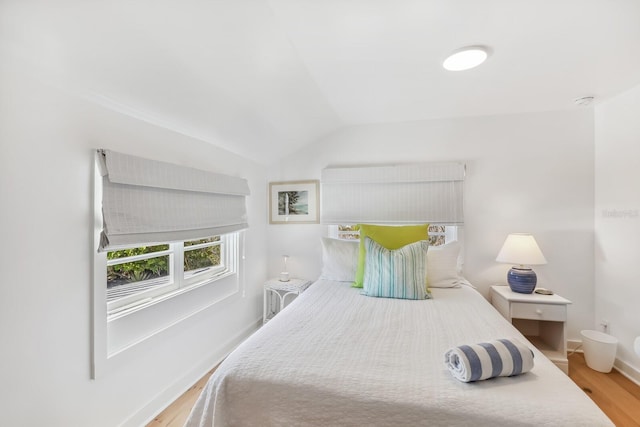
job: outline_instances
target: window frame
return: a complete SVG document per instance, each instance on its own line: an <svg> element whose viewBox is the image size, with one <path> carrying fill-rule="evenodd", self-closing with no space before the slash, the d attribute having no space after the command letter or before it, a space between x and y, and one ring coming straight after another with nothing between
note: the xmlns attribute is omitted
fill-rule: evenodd
<svg viewBox="0 0 640 427"><path fill-rule="evenodd" d="M110 301L110 290L107 285L107 313L108 319L116 314L141 305L143 300L149 301L158 296L175 289L174 270L171 266L173 265L175 256L174 251L169 243L169 248L165 250L149 253L114 259L107 259L106 268L112 266L129 262L141 261L147 259L163 257L168 256L169 271L166 277L166 283L153 286L141 291L129 294L120 298L114 299ZM152 280L142 280L117 286L118 291L135 286L143 286L145 282L149 282ZM128 247L121 249L130 249Z"/></svg>
<svg viewBox="0 0 640 427"><path fill-rule="evenodd" d="M120 264L127 262L169 255L169 270L167 282L121 298L113 301L107 301L107 323L118 319L198 287L212 283L223 278L237 273L238 243L238 231L217 236L211 236L211 238L219 237L219 241L209 242L185 247L185 242L160 242L159 245L168 244L168 249L151 253L122 258L115 261L104 258L106 262L99 268L105 272L105 289L107 265ZM220 265L212 266L193 274L184 271L184 255L186 251L197 250L214 246L220 246ZM115 250L133 248L130 246L112 249ZM138 281L131 284L139 284L144 281Z"/></svg>
<svg viewBox="0 0 640 427"><path fill-rule="evenodd" d="M186 246L184 241L179 243L182 247L182 255L183 259L180 264L182 267L182 273L183 287L193 285L203 281L226 274L233 263L233 257L238 255L230 253L229 249L230 245L227 244L227 240L233 238L233 235L238 233L229 233L217 236L211 236L210 238L216 238L220 239L216 241L202 243ZM202 267L206 270L201 270L193 272L188 271L184 271L184 255L186 252L198 250L215 246L220 247L220 265L208 267Z"/></svg>

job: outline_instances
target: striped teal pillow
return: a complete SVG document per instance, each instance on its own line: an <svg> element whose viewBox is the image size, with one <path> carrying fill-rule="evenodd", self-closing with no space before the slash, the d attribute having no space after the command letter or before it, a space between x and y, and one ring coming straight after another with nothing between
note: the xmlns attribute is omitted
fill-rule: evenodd
<svg viewBox="0 0 640 427"><path fill-rule="evenodd" d="M405 299L430 299L431 295L426 286L427 270L427 259L428 241L424 240L413 243L396 250L388 250L373 240L367 237L364 242L366 250L366 258L362 294L369 296Z"/></svg>

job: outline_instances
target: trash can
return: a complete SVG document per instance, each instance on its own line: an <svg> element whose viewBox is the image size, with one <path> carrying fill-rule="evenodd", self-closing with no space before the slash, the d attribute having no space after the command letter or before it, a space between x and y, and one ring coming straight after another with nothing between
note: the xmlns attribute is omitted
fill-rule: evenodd
<svg viewBox="0 0 640 427"><path fill-rule="evenodd" d="M602 332L591 330L583 330L581 331L584 354L587 366L594 370L605 373L609 373L613 366L615 359L618 341L617 338Z"/></svg>

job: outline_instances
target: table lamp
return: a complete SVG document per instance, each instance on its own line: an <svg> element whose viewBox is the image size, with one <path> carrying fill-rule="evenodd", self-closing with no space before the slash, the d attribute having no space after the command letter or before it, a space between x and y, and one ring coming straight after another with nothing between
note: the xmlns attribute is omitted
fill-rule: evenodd
<svg viewBox="0 0 640 427"><path fill-rule="evenodd" d="M531 234L517 233L513 233L508 235L496 259L497 262L514 264L507 274L507 281L512 291L525 294L529 294L533 292L536 286L537 281L537 277L534 271L526 266L547 264L547 262L538 245L534 238Z"/></svg>
<svg viewBox="0 0 640 427"><path fill-rule="evenodd" d="M287 282L291 279L289 277L289 273L287 270L287 259L290 257L287 255L283 255L283 260L284 268L282 272L281 271L279 280L283 282Z"/></svg>

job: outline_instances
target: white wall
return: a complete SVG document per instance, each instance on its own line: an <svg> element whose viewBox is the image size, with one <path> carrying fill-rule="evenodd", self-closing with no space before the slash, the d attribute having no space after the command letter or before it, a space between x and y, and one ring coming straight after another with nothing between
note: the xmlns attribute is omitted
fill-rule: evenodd
<svg viewBox="0 0 640 427"><path fill-rule="evenodd" d="M3 389L0 405L0 425L92 426L141 425L194 382L236 342L254 329L261 318L262 284L266 276L265 168L214 146L159 128L102 108L74 97L58 82L48 80L49 72L24 61L0 45L0 238L2 242L0 300L0 376ZM90 380L91 344L91 300L93 249L93 213L92 186L94 149L100 147L247 178L252 192L248 202L250 228L247 234L246 296L236 295L183 321L110 360L98 380Z"/></svg>
<svg viewBox="0 0 640 427"><path fill-rule="evenodd" d="M269 171L269 180L319 179L321 169L329 165L355 165L447 161L463 161L468 165L465 186L465 274L487 296L490 284L506 281L506 273L510 266L496 263L495 259L507 234L511 232L530 232L534 234L549 263L535 268L540 286L550 288L574 302L569 308L568 339L579 339L579 330L594 323L593 276L593 203L594 169L593 109L582 109L566 112L561 112L439 120L353 127L334 134L285 159ZM289 269L293 275L317 277L321 267L321 252L319 240L326 227L319 225L269 225L269 272L273 277L281 268L280 254L291 254Z"/></svg>
<svg viewBox="0 0 640 427"><path fill-rule="evenodd" d="M609 323L608 332L617 337L619 341L617 358L635 369L635 373L626 371L640 382L640 357L633 352L633 339L640 334L640 311L637 306L640 301L640 280L634 270L640 259L640 169L638 165L640 160L640 85L596 107L595 138L596 158L595 213L596 256L595 261L595 292L596 324L604 320Z"/></svg>

